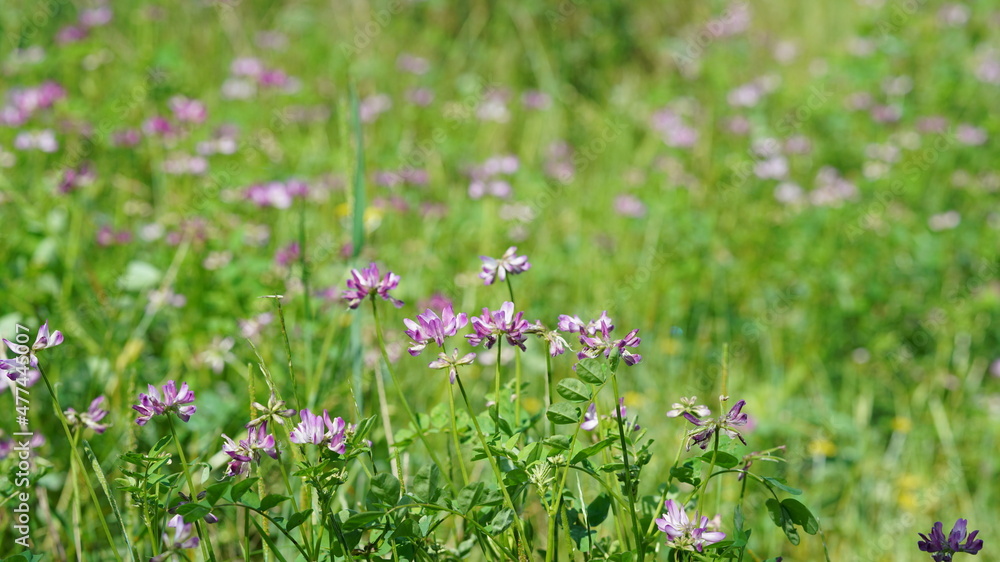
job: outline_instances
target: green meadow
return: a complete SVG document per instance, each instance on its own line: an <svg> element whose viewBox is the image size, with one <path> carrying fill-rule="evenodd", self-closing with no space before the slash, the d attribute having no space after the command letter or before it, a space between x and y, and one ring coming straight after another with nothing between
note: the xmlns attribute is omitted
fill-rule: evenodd
<svg viewBox="0 0 1000 562"><path fill-rule="evenodd" d="M65 340L39 354L20 382L0 380L0 558L11 560L507 560L926 561L917 534L962 518L986 542L977 559L994 560L1000 486L1000 152L1000 6L991 1L863 0L836 2L337 1L333 2L6 0L0 11L0 336L30 346L43 322ZM499 327L496 346L470 345L473 321L412 357L404 320L450 304L470 319L505 303L563 336L570 350L554 357L550 340L529 333L522 352ZM296 443L294 418L269 417L277 460L262 446L232 476L223 433L239 443L272 394L288 408L343 418L347 449ZM719 520L700 527L727 535L699 553L656 529L667 498ZM699 426L666 413L692 395L719 417L742 399L747 420L691 445ZM133 405L169 380L194 391L194 415L158 411L142 426ZM400 277L387 299L373 288L353 310L342 296L352 271L373 264ZM598 320L604 310L614 320L613 343L586 343L559 323L560 314ZM479 271L511 246L531 264L487 285ZM463 388L427 364L453 349L478 356L458 369ZM173 546L177 501L201 490L208 494L179 510L196 546ZM87 424L80 415L98 395L107 414ZM579 429L591 402L601 420L597 430ZM771 491L806 508L781 511ZM615 421L617 398L623 397L628 423ZM3 345L0 357L34 356ZM638 347L618 342L637 328Z"/></svg>

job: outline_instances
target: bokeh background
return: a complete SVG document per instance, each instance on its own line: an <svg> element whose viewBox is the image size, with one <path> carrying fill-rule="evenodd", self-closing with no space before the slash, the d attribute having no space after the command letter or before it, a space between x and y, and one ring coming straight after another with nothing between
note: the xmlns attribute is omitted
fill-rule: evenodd
<svg viewBox="0 0 1000 562"><path fill-rule="evenodd" d="M3 1L0 16L0 329L8 339L16 323L62 329L67 342L46 354L63 405L83 409L95 395L107 395L113 428L89 440L110 475L121 452L157 440L136 427L130 406L146 384L181 379L197 390L199 411L188 425L187 450L221 468L220 433L238 434L249 407L250 338L276 374L288 369L272 294L280 294L297 370L311 406L351 414L353 384L364 412L373 413L372 368L377 358L370 322L337 299L350 269L374 261L400 275L401 310L386 308L389 345L412 403L423 412L448 399L446 377L405 353L402 317L414 318L433 297L471 314L506 301L506 288L482 284L479 255L499 256L510 245L530 257L532 269L514 279L520 310L553 326L559 313L594 318L607 309L621 331L639 327L644 361L624 374L627 405L662 443L641 485L654 491L686 426L663 415L682 396L697 395L709 403L721 392L724 346L729 346L727 394L747 400L750 451L785 445L788 462L774 467L820 516L832 560L926 560L916 550L917 533L964 516L986 541L986 561L1000 532L996 519L1000 398L1000 222L997 136L1000 132L1000 6L991 1L854 0L846 2L333 1ZM46 439L37 452L53 466L39 484L49 492L48 544L67 543L65 441L40 385L33 388L32 423ZM758 523L750 546L763 557L821 560L822 541L809 535L795 548L767 521L760 497L748 518ZM543 351L535 344L524 357L526 373L544 373ZM469 374L480 397L490 391L491 366ZM541 408L541 379L529 379L528 410ZM13 546L8 514L3 510L0 549ZM417 443L406 460L413 468L428 460ZM85 518L86 536L102 541L95 519ZM16 428L12 416L2 416L6 440ZM567 357L555 364L560 377L572 366ZM385 452L384 428L378 428L375 446ZM11 393L2 393L0 405L13 412Z"/></svg>

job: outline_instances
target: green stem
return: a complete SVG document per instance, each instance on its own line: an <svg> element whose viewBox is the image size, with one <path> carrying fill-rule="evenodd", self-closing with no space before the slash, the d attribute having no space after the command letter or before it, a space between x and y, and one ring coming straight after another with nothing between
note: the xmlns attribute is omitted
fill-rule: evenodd
<svg viewBox="0 0 1000 562"><path fill-rule="evenodd" d="M472 408L460 376L456 374L456 380L465 403L468 412L472 420L482 447L483 446L485 455L488 460L497 480L498 486L502 493L505 501L514 514L515 538L520 558L525 562L528 560L527 553L523 541L525 537L521 520L504 483L503 477L494 454L487 442Z"/></svg>
<svg viewBox="0 0 1000 562"><path fill-rule="evenodd" d="M500 438L500 396L501 386L500 382L501 376L501 355L502 343L498 337L497 344L497 353L495 369L495 393L494 398L495 418L494 439L499 440Z"/></svg>
<svg viewBox="0 0 1000 562"><path fill-rule="evenodd" d="M374 295L370 296L372 308L376 334L380 352L386 369L390 374L400 400L416 430L418 436L428 452L433 462L440 467L445 466L438 458L434 448L431 447L426 437L417 417L412 410L392 367L386 349L383 336L378 308L374 299ZM454 491L454 485L449 474L445 471L441 471L450 486Z"/></svg>
<svg viewBox="0 0 1000 562"><path fill-rule="evenodd" d="M460 442L457 430L457 419L455 407L455 399L452 385L449 385L448 394L449 392L449 402L451 418L451 428L456 455L461 474L463 478L463 484L468 485L470 481L461 451Z"/></svg>
<svg viewBox="0 0 1000 562"><path fill-rule="evenodd" d="M293 396L295 400L296 409L300 409L300 403L297 388L296 376L293 367L293 358L290 346L290 342L287 333L284 315L280 300L281 299L275 296L274 300L277 306L278 313L283 336L284 345L288 359L288 369L292 387Z"/></svg>
<svg viewBox="0 0 1000 562"><path fill-rule="evenodd" d="M521 401L522 383L522 372L520 355L515 349L515 381L516 385L515 392L514 417L514 422L516 427L520 426ZM512 286L511 275L507 274L506 280L511 302L515 304L514 294Z"/></svg>
<svg viewBox="0 0 1000 562"><path fill-rule="evenodd" d="M79 477L78 473L80 469L75 461L75 457L71 456L70 471L70 478L72 485L72 492L71 505L73 520L73 525L74 545L76 549L78 560L82 560L81 516L78 481ZM78 447L79 441L80 430L73 431L73 438L72 445L75 450Z"/></svg>
<svg viewBox="0 0 1000 562"><path fill-rule="evenodd" d="M185 452L176 432L171 415L168 412L166 415L168 426L180 457L182 470L188 484L191 501L197 501L197 492L189 468ZM201 520L195 521L197 533L201 539L201 544L203 553L208 560L215 561L214 551L208 531L201 524Z"/></svg>
<svg viewBox="0 0 1000 562"><path fill-rule="evenodd" d="M547 342L546 345L545 355L546 359L546 376L545 399L546 412L551 407L552 403L553 370L552 366L551 347L551 343ZM551 420L547 420L548 434L550 436L555 434L555 424Z"/></svg>
<svg viewBox="0 0 1000 562"><path fill-rule="evenodd" d="M69 441L73 443L73 437L67 421L65 417L57 396L47 376L39 363L35 368L39 371L41 377L44 382L52 400L56 415L60 422ZM102 511L98 509L98 515L103 529L117 561L121 562L122 560L116 544L112 536L105 517ZM100 505L95 491L88 477L85 481L92 500L95 506ZM72 447L72 457L80 467L84 465L76 447ZM123 524L123 533L124 531L124 521Z"/></svg>
<svg viewBox="0 0 1000 562"><path fill-rule="evenodd" d="M625 478L626 494L629 504L630 516L638 551L639 562L644 561L645 549L645 542L640 530L635 508L634 495L631 482L631 474L628 448L624 431L624 420L621 416L619 397L620 397L617 380L617 370L611 372L611 378L615 401L613 406L615 414L611 417L616 421L618 427L625 471Z"/></svg>

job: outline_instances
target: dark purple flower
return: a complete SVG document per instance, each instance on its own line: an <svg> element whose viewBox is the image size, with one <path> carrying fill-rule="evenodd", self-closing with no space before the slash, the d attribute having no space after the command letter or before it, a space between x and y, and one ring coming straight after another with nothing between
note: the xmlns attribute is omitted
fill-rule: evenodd
<svg viewBox="0 0 1000 562"><path fill-rule="evenodd" d="M699 518L697 511L693 520L689 519L682 505L668 498L665 503L667 512L654 521L659 529L667 535L666 545L679 550L695 550L702 552L704 546L722 541L726 535L716 530L712 530L715 526L706 515Z"/></svg>
<svg viewBox="0 0 1000 562"><path fill-rule="evenodd" d="M366 297L376 295L391 302L398 308L403 306L404 302L389 296L388 291L397 288L400 276L388 271L382 279L376 263L371 263L369 267L359 270L353 268L351 272L352 278L347 281L348 290L342 292L342 298L347 301L349 308L356 309Z"/></svg>
<svg viewBox="0 0 1000 562"><path fill-rule="evenodd" d="M443 352L439 353L438 359L430 363L428 367L434 369L442 369L449 368L450 381L453 385L457 376L458 366L472 364L476 356L476 353L469 353L459 358L457 349L454 349L452 357Z"/></svg>
<svg viewBox="0 0 1000 562"><path fill-rule="evenodd" d="M713 418L703 419L698 418L690 411L683 412L683 417L700 428L689 432L690 441L687 447L688 451L695 444L699 445L703 450L707 448L711 437L719 430L732 439L737 438L745 445L747 444L743 437L735 428L747 425L748 415L740 411L745 404L745 400L739 400L730 410L727 414L717 419Z"/></svg>
<svg viewBox="0 0 1000 562"><path fill-rule="evenodd" d="M106 399L103 395L93 399L86 413L78 413L74 408L67 408L64 413L70 425L85 427L89 427L99 434L103 434L109 425L99 423L109 412L100 408L100 404Z"/></svg>
<svg viewBox="0 0 1000 562"><path fill-rule="evenodd" d="M88 161L76 168L69 168L65 170L59 184L58 188L61 193L65 194L90 184L96 179L96 174L92 166Z"/></svg>
<svg viewBox="0 0 1000 562"><path fill-rule="evenodd" d="M187 422L196 411L196 406L192 405L184 406L184 404L191 404L195 398L194 393L188 388L186 383L182 383L180 390L176 389L175 381L170 380L162 388L162 397L156 386L148 385L149 394L139 393L140 404L131 407L141 414L135 422L142 427L155 415L168 415L173 411L182 421Z"/></svg>
<svg viewBox="0 0 1000 562"><path fill-rule="evenodd" d="M262 451L275 459L279 458L273 434L267 434L266 424L260 424L254 429L249 429L247 438L236 443L225 434L221 435L225 441L222 450L232 458L225 475L228 477L247 473L251 462L259 464Z"/></svg>
<svg viewBox="0 0 1000 562"><path fill-rule="evenodd" d="M958 519L956 523L948 537L944 536L942 522L936 522L931 531L929 536L919 533L923 540L918 542L918 548L922 551L931 553L934 562L951 562L953 554L961 552L977 555L983 546L983 541L975 538L979 531L977 530L967 535L967 519Z"/></svg>
<svg viewBox="0 0 1000 562"><path fill-rule="evenodd" d="M491 349L500 337L505 337L511 346L517 346L525 350L524 342L526 338L525 331L529 328L529 324L523 318L523 312L518 312L514 315L514 303L508 301L503 303L499 310L492 312L484 306L482 316L471 317L471 323L475 333L465 336L474 348L485 340L487 349Z"/></svg>
<svg viewBox="0 0 1000 562"><path fill-rule="evenodd" d="M420 354L429 342L434 341L439 347L443 347L445 338L456 335L457 331L467 325L468 319L465 313L455 315L451 303L442 310L441 318L430 309L417 316L417 322L407 319L402 320L408 329L404 333L414 341L408 351L412 357Z"/></svg>
<svg viewBox="0 0 1000 562"><path fill-rule="evenodd" d="M287 246L278 250L275 256L275 262L282 267L286 267L299 258L301 254L299 242L292 242Z"/></svg>
<svg viewBox="0 0 1000 562"><path fill-rule="evenodd" d="M640 362L642 357L627 350L627 347L636 347L641 343L641 339L637 336L638 329L634 329L623 338L618 340L613 339L609 333L614 329L614 325L605 310L599 319L590 322L583 329L579 328L579 319L567 317L565 322L569 328L579 329L580 335L580 342L584 347L578 354L578 359L595 358L602 354L609 358L615 349L627 365L631 366Z"/></svg>
<svg viewBox="0 0 1000 562"><path fill-rule="evenodd" d="M516 247L513 246L508 248L501 258L497 259L485 256L480 256L483 263L482 270L479 275L484 281L486 285L492 285L498 278L501 282L506 280L507 274L517 274L529 270L531 265L528 261L527 256L519 256L515 255Z"/></svg>
<svg viewBox="0 0 1000 562"><path fill-rule="evenodd" d="M346 451L346 438L345 433L346 425L343 419L338 417L331 420L326 409L321 416L312 414L308 409L300 410L301 422L292 431L290 437L291 442L299 444L306 444L321 445L325 443L330 450L343 455Z"/></svg>

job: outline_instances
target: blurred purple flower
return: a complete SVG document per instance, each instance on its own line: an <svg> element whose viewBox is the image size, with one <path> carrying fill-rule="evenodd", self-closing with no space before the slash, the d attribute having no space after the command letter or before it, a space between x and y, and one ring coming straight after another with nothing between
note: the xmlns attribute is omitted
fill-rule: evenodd
<svg viewBox="0 0 1000 562"><path fill-rule="evenodd" d="M38 150L45 153L52 153L59 149L59 144L53 131L48 129L34 131L22 131L17 134L14 141L14 147L19 150Z"/></svg>
<svg viewBox="0 0 1000 562"><path fill-rule="evenodd" d="M528 261L527 256L519 256L515 255L516 247L513 246L508 248L501 258L497 259L485 256L480 256L480 259L484 262L479 277L484 279L485 285L491 285L498 279L502 282L506 280L507 274L518 274L530 269L531 265Z"/></svg>
<svg viewBox="0 0 1000 562"><path fill-rule="evenodd" d="M169 106L174 116L177 121L198 124L203 123L207 117L207 110L205 106L202 102L182 96L175 96L169 99Z"/></svg>
<svg viewBox="0 0 1000 562"><path fill-rule="evenodd" d="M279 249L275 256L275 263L281 267L287 267L292 263L300 258L301 254L300 250L300 246L298 242L293 242L283 248Z"/></svg>
<svg viewBox="0 0 1000 562"><path fill-rule="evenodd" d="M61 193L66 194L79 188L92 184L96 178L96 173L91 162L85 162L76 168L68 168L64 170L62 177L59 182L58 188Z"/></svg>
<svg viewBox="0 0 1000 562"><path fill-rule="evenodd" d="M356 309L366 297L378 295L383 299L391 302L398 308L403 306L404 302L390 296L388 292L397 287L400 277L392 272L387 272L384 277L380 278L380 272L377 266L373 261L367 268L351 270L351 278L347 282L347 290L342 293L341 298L346 301L350 309Z"/></svg>
<svg viewBox="0 0 1000 562"><path fill-rule="evenodd" d="M197 548L199 544L199 538L194 536L193 523L185 523L182 515L178 514L171 518L167 524L167 528L174 529L173 538L165 531L162 536L163 541L167 548L161 554L150 559L150 562L162 562L168 559L175 554L179 555L183 558L187 558L180 550Z"/></svg>
<svg viewBox="0 0 1000 562"><path fill-rule="evenodd" d="M64 413L68 423L73 426L87 427L94 430L96 433L101 434L107 429L108 425L99 423L109 412L100 408L101 403L106 399L103 395L93 399L86 413L78 413L74 408L67 408Z"/></svg>
<svg viewBox="0 0 1000 562"><path fill-rule="evenodd" d="M580 428L586 431L591 431L597 427L599 423L599 419L596 413L596 403L591 403L584 415L584 421L580 424Z"/></svg>
<svg viewBox="0 0 1000 562"><path fill-rule="evenodd" d="M141 414L135 422L142 427L154 416L175 413L182 421L187 422L197 409L194 405L183 405L193 403L195 399L194 393L188 388L187 383L182 383L180 390L176 388L175 381L170 380L162 388L162 397L159 390L153 385L148 385L149 394L139 393L139 399L140 403L131 407Z"/></svg>
<svg viewBox="0 0 1000 562"><path fill-rule="evenodd" d="M614 202L614 210L620 215L635 218L642 218L646 213L646 207L638 198L630 194L623 194L616 196Z"/></svg>

